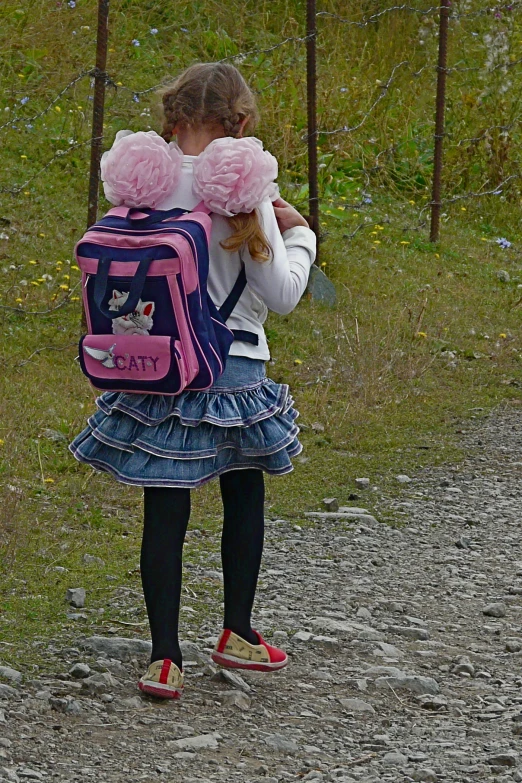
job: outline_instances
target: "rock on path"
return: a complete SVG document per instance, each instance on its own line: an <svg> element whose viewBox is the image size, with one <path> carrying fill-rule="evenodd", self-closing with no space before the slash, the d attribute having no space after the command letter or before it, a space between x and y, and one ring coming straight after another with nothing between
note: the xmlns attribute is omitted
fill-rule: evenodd
<svg viewBox="0 0 522 783"><path fill-rule="evenodd" d="M40 676L0 669L0 781L53 780L60 783L95 780L112 783L164 780L168 783L278 783L301 780L331 783L461 783L522 781L522 551L520 545L522 513L522 414L514 410L493 416L464 436L468 457L458 466L445 466L411 475L411 482L394 481L398 496L372 491L372 509L351 512L327 499L312 528L279 519L267 523L267 542L254 622L262 632L278 631L274 639L289 651L289 669L274 675L249 673L218 675L208 658L220 626L220 606L209 603L209 617L199 622L188 602L182 614L184 630L192 640L184 644L187 679L186 693L179 703L161 703L142 697L135 687L151 647L143 640L106 635L68 639L68 647L49 646L52 674ZM217 535L212 549L187 567L185 584L201 597L219 565ZM112 606L137 607L140 598L118 594ZM384 511L402 523L398 529L377 522Z"/></svg>

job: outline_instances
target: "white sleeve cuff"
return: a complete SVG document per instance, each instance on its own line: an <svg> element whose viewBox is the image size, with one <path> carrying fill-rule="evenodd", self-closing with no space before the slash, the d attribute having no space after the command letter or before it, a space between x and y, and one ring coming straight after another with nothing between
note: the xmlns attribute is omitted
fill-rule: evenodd
<svg viewBox="0 0 522 783"><path fill-rule="evenodd" d="M310 259L310 266L315 261L317 240L316 235L311 229L304 226L297 226L285 231L282 235L285 247L287 249L295 247L301 247L308 251Z"/></svg>

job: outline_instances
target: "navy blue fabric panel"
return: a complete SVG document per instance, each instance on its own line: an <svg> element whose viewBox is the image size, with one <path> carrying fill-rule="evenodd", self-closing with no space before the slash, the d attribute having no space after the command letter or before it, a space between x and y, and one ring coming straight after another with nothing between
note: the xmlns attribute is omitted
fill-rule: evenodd
<svg viewBox="0 0 522 783"><path fill-rule="evenodd" d="M150 335L169 335L179 339L179 335L173 309L169 288L165 277L149 277L146 281L141 298L142 302L154 301L155 309L152 316L153 325L150 331ZM112 333L112 321L104 316L96 306L94 302L94 276L90 275L87 285L87 296L93 334L103 334ZM108 305L108 301L112 296L114 290L124 293L130 291L130 278L109 276L109 283L107 301L103 304Z"/></svg>
<svg viewBox="0 0 522 783"><path fill-rule="evenodd" d="M116 261L132 262L134 263L138 262L143 258L149 258L155 260L160 260L178 257L175 252L169 245L163 245L140 249L117 248L86 242L82 242L78 249L78 254L82 257L97 259L104 257L109 257Z"/></svg>
<svg viewBox="0 0 522 783"><path fill-rule="evenodd" d="M127 219L122 218L109 215L107 215L90 228L95 229L99 227L104 228L116 228L116 229L132 231L136 230L136 224ZM180 209L165 211L165 218L170 217L177 217L186 214L186 210ZM162 221L158 221L157 223L147 226L147 230L152 230L166 227ZM139 212L143 212L145 214L151 214L153 210L140 209Z"/></svg>

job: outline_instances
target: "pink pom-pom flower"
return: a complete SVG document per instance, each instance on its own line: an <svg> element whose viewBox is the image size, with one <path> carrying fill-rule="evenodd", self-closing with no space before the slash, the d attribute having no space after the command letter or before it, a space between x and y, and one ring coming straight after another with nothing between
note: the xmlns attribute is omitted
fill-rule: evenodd
<svg viewBox="0 0 522 783"><path fill-rule="evenodd" d="M144 132L119 131L112 148L102 156L101 172L106 198L116 206L122 205L138 208L155 208L174 190L179 178L183 157L181 150L173 143L169 144L154 131Z"/></svg>
<svg viewBox="0 0 522 783"><path fill-rule="evenodd" d="M193 165L194 174L193 191L212 212L227 216L231 216L240 213L250 213L265 199L275 200L279 193L275 180L278 173L278 165L275 157L263 149L261 141L253 137L236 139L229 137L213 140L197 158Z"/></svg>

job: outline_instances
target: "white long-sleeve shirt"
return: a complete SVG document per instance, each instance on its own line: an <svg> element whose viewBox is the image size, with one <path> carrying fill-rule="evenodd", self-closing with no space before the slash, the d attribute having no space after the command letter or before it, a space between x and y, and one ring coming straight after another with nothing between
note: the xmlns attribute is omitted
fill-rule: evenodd
<svg viewBox="0 0 522 783"><path fill-rule="evenodd" d="M273 258L263 263L253 260L246 248L241 252L229 252L221 247L220 242L228 238L232 232L231 226L223 216L211 214L212 227L208 284L208 291L218 309L231 291L241 270L241 257L244 264L248 284L227 323L230 329L245 330L258 334L258 346L236 340L232 345L229 354L268 361L270 355L263 326L269 309L281 314L287 314L295 308L306 288L310 269L315 259L316 249L316 236L309 228L299 226L280 233L271 202L267 199L258 209L262 227L273 250ZM163 210L178 208L192 210L199 200L192 191L194 156L184 155L181 175L176 188L157 208Z"/></svg>

